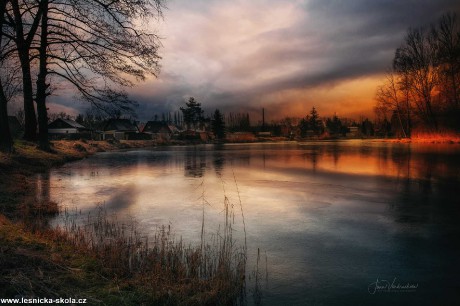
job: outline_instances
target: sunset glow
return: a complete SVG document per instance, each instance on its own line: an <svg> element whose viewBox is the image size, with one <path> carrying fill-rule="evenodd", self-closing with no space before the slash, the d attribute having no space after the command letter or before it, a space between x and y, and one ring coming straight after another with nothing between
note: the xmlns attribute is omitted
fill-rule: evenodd
<svg viewBox="0 0 460 306"><path fill-rule="evenodd" d="M262 108L266 109L269 120L277 120L287 116L304 117L314 105L322 116L330 116L337 113L346 118L374 117L373 110L376 87L384 79L383 74L391 65L395 50L402 42L407 28L429 23L448 10L456 10L459 6L454 0L425 1L415 8L411 2L391 1L345 1L294 0L281 2L272 0L242 1L195 1L175 0L167 2L167 8L164 12L164 20L158 21L152 20L147 24L163 39L160 51L162 68L158 78L151 78L129 90L132 97L139 102L138 115L140 120L150 120L156 114L178 111L180 106L191 96L196 97L208 114L217 107L224 112L243 111L257 116ZM50 98L50 108L75 114L83 111L89 106L81 102L75 103L74 95L61 93Z"/></svg>
<svg viewBox="0 0 460 306"><path fill-rule="evenodd" d="M0 3L0 304L48 303L122 305L459 305L460 243L460 9L460 0L106 0L88 1L7 0Z"/></svg>

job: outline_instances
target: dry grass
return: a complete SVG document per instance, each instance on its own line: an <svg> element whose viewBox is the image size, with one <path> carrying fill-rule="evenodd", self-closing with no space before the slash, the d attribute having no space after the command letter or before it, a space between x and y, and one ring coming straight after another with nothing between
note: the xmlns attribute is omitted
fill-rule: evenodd
<svg viewBox="0 0 460 306"><path fill-rule="evenodd" d="M95 261L67 247L55 243L47 237L33 233L25 229L22 224L12 223L4 217L0 217L0 238L1 242L0 253L0 263L2 274L0 278L0 294L2 298L19 296L30 297L45 297L54 298L68 296L87 298L93 305L96 301L100 301L99 296L103 296L110 286L101 275L81 265L90 265L95 266ZM100 295L95 292L101 291Z"/></svg>
<svg viewBox="0 0 460 306"><path fill-rule="evenodd" d="M191 246L173 236L169 228L160 228L153 238L148 239L140 234L134 224L123 224L110 219L102 209L97 215L88 217L85 224L78 224L70 219L63 228L51 229L47 224L48 216L57 214L57 203L38 201L35 197L33 182L29 177L49 168L73 160L83 158L95 152L126 148L152 146L153 142L139 141L119 142L53 141L53 153L39 151L35 144L21 141L15 144L15 152L11 154L2 154L0 164L0 262L2 273L0 280L0 297L24 296L29 297L76 297L88 298L91 304L153 305L230 305L244 302L245 292L246 245L240 247L232 237L232 223L234 219L233 204L225 197L223 227L208 241L203 238L200 246Z"/></svg>
<svg viewBox="0 0 460 306"><path fill-rule="evenodd" d="M245 291L245 277L246 257L245 248L238 246L232 235L232 209L227 197L224 204L225 215L223 230L215 235L211 241L205 241L203 235L201 244L196 246L187 245L180 239L176 239L171 233L170 227L161 227L150 239L141 235L134 223L126 224L120 223L109 217L101 207L95 215L88 216L84 223L78 225L75 218L66 213L66 222L62 227L48 231L46 235L58 243L70 244L72 248L97 259L107 277L121 280L123 284L141 291L151 300L161 304L231 305L240 303Z"/></svg>
<svg viewBox="0 0 460 306"><path fill-rule="evenodd" d="M378 139L378 141L390 142L405 143L416 143L437 144L460 144L460 133L451 132L451 131L430 132L422 131L424 132L418 131L413 131L411 138L387 139Z"/></svg>
<svg viewBox="0 0 460 306"><path fill-rule="evenodd" d="M428 143L460 143L460 135L459 133L451 132L414 132L411 140L415 142Z"/></svg>
<svg viewBox="0 0 460 306"><path fill-rule="evenodd" d="M45 170L53 166L58 166L69 161L81 159L97 152L110 151L123 149L147 147L152 147L156 145L155 142L146 140L132 141L106 141L66 140L52 141L50 144L51 148L51 152L40 151L36 143L20 140L16 140L14 146L14 152L10 154L4 153L0 153L0 170L17 172L23 170L34 172Z"/></svg>

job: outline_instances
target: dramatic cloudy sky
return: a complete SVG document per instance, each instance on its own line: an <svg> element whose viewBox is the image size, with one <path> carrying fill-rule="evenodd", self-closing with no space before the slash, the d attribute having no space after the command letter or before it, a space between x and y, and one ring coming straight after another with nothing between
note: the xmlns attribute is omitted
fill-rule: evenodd
<svg viewBox="0 0 460 306"><path fill-rule="evenodd" d="M408 27L426 24L434 21L443 13L449 11L459 11L460 5L453 0L237 0L168 0L162 24L154 24L159 34L163 37L161 53L162 72L157 79L151 79L130 91L133 97L139 101L138 115L141 120L152 119L152 114L178 110L190 96L194 97L209 111L218 108L224 111L246 111L258 114L263 106L270 120L287 116L303 116L315 105L322 116L337 112L340 116L357 117L361 115L372 116L372 108L376 87L381 82L383 73L390 65L395 50L401 43ZM54 104L60 103L62 110L84 109L84 105L73 103L71 98L52 97Z"/></svg>

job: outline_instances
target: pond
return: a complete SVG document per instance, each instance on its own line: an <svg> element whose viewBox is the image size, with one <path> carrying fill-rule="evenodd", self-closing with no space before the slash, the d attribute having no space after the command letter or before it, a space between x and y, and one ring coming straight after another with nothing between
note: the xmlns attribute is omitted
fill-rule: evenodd
<svg viewBox="0 0 460 306"><path fill-rule="evenodd" d="M262 294L262 303L266 305L415 305L452 304L460 299L459 265L460 251L460 145L390 143L379 141L347 140L347 141L179 146L97 154L87 159L67 164L40 177L38 194L56 202L65 210L84 215L102 206L119 220L135 222L144 234L148 235L162 225L170 226L176 236L191 244L199 243L203 223L207 235L216 235L224 217L224 202L227 198L234 211L234 234L242 244L247 237L249 281L256 273L261 281L257 285ZM62 214L51 222L56 225L63 222ZM248 294L255 292L248 280Z"/></svg>

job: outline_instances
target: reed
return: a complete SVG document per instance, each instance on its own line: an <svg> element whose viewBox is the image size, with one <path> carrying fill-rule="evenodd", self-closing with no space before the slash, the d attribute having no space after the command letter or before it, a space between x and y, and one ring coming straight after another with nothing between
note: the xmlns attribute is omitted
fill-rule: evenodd
<svg viewBox="0 0 460 306"><path fill-rule="evenodd" d="M201 242L197 245L187 245L181 238L177 239L173 234L170 226L161 226L152 234L145 236L139 230L135 222L124 223L109 215L104 207L100 206L95 212L83 218L79 213L71 213L67 210L63 211L64 223L51 231L55 241L70 244L75 249L95 258L102 266L101 273L107 277L119 279L139 289L156 303L167 304L194 304L233 305L245 303L245 287L247 251L246 240L244 246L240 246L233 236L234 214L235 206L226 195L224 196L223 219L218 231L207 241L205 233L204 208L208 204L205 197L203 182L203 210L201 234ZM240 199L241 214L243 213Z"/></svg>

